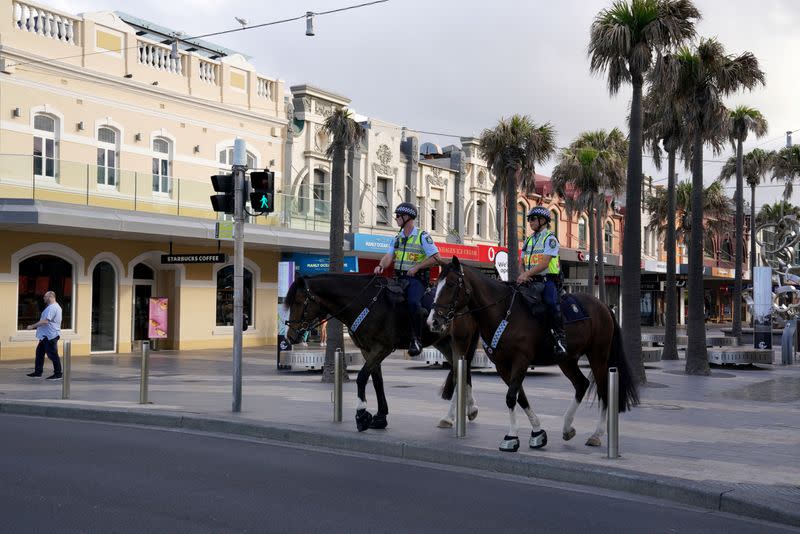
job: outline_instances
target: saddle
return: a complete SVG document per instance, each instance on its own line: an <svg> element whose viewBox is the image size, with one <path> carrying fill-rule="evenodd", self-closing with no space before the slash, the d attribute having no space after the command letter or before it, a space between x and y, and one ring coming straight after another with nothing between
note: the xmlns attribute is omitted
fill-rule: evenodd
<svg viewBox="0 0 800 534"><path fill-rule="evenodd" d="M409 283L407 279L403 278L386 278L386 292L388 300L393 306L397 307L405 304L406 300L405 294ZM421 308L427 315L433 307L434 292L432 286L427 286L423 295L421 302Z"/></svg>
<svg viewBox="0 0 800 534"><path fill-rule="evenodd" d="M548 310L543 300L544 282L535 282L519 286L519 291L533 316L538 319L549 319ZM579 301L571 294L562 294L560 297L560 305L563 319L565 324L581 321L589 318L585 310Z"/></svg>

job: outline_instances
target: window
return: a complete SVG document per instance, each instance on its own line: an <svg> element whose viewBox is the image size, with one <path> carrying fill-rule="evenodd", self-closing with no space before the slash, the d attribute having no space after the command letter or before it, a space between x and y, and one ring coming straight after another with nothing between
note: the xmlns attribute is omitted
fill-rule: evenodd
<svg viewBox="0 0 800 534"><path fill-rule="evenodd" d="M315 217L320 217L325 218L329 216L329 203L326 199L327 193L326 180L326 176L325 172L319 169L315 169L313 174L314 176L313 190L314 206L314 213Z"/></svg>
<svg viewBox="0 0 800 534"><path fill-rule="evenodd" d="M232 326L234 318L233 316L234 296L234 267L230 265L220 269L217 273L216 326ZM253 276L251 271L245 268L243 270L244 277L243 292L243 308L248 325L252 326L253 322Z"/></svg>
<svg viewBox="0 0 800 534"><path fill-rule="evenodd" d="M734 261L734 254L733 247L732 243L729 238L726 238L723 243L721 250L720 259L726 261Z"/></svg>
<svg viewBox="0 0 800 534"><path fill-rule="evenodd" d="M609 221L605 223L604 242L605 247L604 249L606 254L611 254L613 251L613 224Z"/></svg>
<svg viewBox="0 0 800 534"><path fill-rule="evenodd" d="M133 273L133 278L139 280L154 280L155 276L154 270L148 266L142 263L138 263L134 266Z"/></svg>
<svg viewBox="0 0 800 534"><path fill-rule="evenodd" d="M377 202L376 206L377 210L377 224L382 225L391 225L391 217L390 219L391 209L389 203L389 180L384 178L377 178Z"/></svg>
<svg viewBox="0 0 800 534"><path fill-rule="evenodd" d="M559 215L557 210L551 210L551 229L553 234L558 238L559 236L558 232L559 228Z"/></svg>
<svg viewBox="0 0 800 534"><path fill-rule="evenodd" d="M156 138L153 142L153 156L152 161L153 185L153 192L169 194L170 190L171 160L171 145L169 141L163 138Z"/></svg>
<svg viewBox="0 0 800 534"><path fill-rule="evenodd" d="M234 162L234 147L229 147L219 151L219 162L221 165L221 171L230 172L230 168ZM256 157L250 151L246 151L246 162L248 169L255 169L257 164Z"/></svg>
<svg viewBox="0 0 800 534"><path fill-rule="evenodd" d="M116 186L118 173L117 168L117 133L110 128L102 127L98 131L97 166L97 181L98 185Z"/></svg>
<svg viewBox="0 0 800 534"><path fill-rule="evenodd" d="M587 222L585 217L580 217L578 224L578 246L582 249L586 249L587 239Z"/></svg>
<svg viewBox="0 0 800 534"><path fill-rule="evenodd" d="M645 254L649 254L650 246L650 230L647 228L645 228L643 234L643 244L642 249Z"/></svg>
<svg viewBox="0 0 800 534"><path fill-rule="evenodd" d="M433 232L439 231L438 219L439 213L439 208L440 200L431 200L430 221L429 230Z"/></svg>
<svg viewBox="0 0 800 534"><path fill-rule="evenodd" d="M301 182L298 189L297 208L297 213L306 213L309 205L308 203L309 199L308 187L307 178L304 178Z"/></svg>
<svg viewBox="0 0 800 534"><path fill-rule="evenodd" d="M56 175L56 122L54 118L48 115L39 114L34 117L33 160L34 176L37 178L46 178L55 179Z"/></svg>
<svg viewBox="0 0 800 534"><path fill-rule="evenodd" d="M24 260L19 263L17 329L22 331L30 324L37 322L44 308L43 296L48 291L54 291L56 295L56 300L62 308L62 329L72 329L72 309L73 269L72 264L58 257L50 255L37 255Z"/></svg>
<svg viewBox="0 0 800 534"><path fill-rule="evenodd" d="M707 235L704 240L704 254L706 257L713 258L715 257L715 247L713 237L709 235Z"/></svg>
<svg viewBox="0 0 800 534"><path fill-rule="evenodd" d="M484 210L485 204L481 201L476 202L476 223L475 234L480 237L483 235L484 227Z"/></svg>
<svg viewBox="0 0 800 534"><path fill-rule="evenodd" d="M453 202L447 202L447 214L446 212L447 229L448 231L454 229L454 220L453 222L454 214Z"/></svg>
<svg viewBox="0 0 800 534"><path fill-rule="evenodd" d="M522 204L518 204L517 209L517 237L519 243L523 243L526 238L528 228L526 218L526 207Z"/></svg>

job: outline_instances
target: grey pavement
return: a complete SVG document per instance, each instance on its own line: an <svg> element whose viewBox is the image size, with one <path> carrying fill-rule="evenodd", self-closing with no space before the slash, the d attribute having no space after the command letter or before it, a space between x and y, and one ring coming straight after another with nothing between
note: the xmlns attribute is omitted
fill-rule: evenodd
<svg viewBox="0 0 800 534"><path fill-rule="evenodd" d="M98 355L72 358L71 399L61 400L61 382L25 377L33 362L5 362L0 365L0 412L121 422L233 434L417 460L620 490L792 525L800 526L800 365L780 366L714 367L710 377L684 376L682 360L647 365L648 384L641 389L642 405L620 416L620 459L607 459L604 437L601 449L583 445L598 423L598 403L584 403L575 417L576 438L568 442L561 441L562 417L572 396L571 385L555 366L530 371L523 386L550 439L545 449L531 450L524 446L529 429L526 417L518 417L522 447L518 453L501 453L497 447L508 426L504 384L493 371L477 371L473 379L474 394L480 411L476 420L468 424L466 438L457 438L453 429L436 428L449 405L439 398L439 389L447 374L442 368L429 368L394 355L385 361L383 372L389 406L388 430L355 431L355 371L344 387L344 423L333 423L332 384L322 384L320 372L292 372L276 370L274 346L244 351L242 413L232 414L231 355L223 350L151 352L149 405L138 405L140 358L136 355ZM368 408L375 412L375 395L370 382L367 389Z"/></svg>

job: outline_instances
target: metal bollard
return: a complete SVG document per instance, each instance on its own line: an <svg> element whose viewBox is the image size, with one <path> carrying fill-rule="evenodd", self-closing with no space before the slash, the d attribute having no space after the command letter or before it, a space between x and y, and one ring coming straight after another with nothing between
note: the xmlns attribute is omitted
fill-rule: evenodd
<svg viewBox="0 0 800 534"><path fill-rule="evenodd" d="M786 322L782 336L782 348L781 346L782 362L783 365L792 365L796 349L795 343L796 339L797 319L795 318L789 320Z"/></svg>
<svg viewBox="0 0 800 534"><path fill-rule="evenodd" d="M71 341L64 341L64 355L63 368L62 391L62 399L70 399L71 360Z"/></svg>
<svg viewBox="0 0 800 534"><path fill-rule="evenodd" d="M456 362L456 392L457 396L456 401L456 436L461 438L466 436L466 387L467 361L461 356Z"/></svg>
<svg viewBox="0 0 800 534"><path fill-rule="evenodd" d="M148 385L149 365L150 341L143 341L142 346L140 389L140 395L139 404L148 404Z"/></svg>
<svg viewBox="0 0 800 534"><path fill-rule="evenodd" d="M334 422L342 422L342 401L343 367L343 356L342 349L335 349L334 394Z"/></svg>
<svg viewBox="0 0 800 534"><path fill-rule="evenodd" d="M608 385L607 422L608 444L608 452L607 454L609 459L614 459L619 457L619 404L618 400L619 390L618 371L616 367L611 367L608 371Z"/></svg>

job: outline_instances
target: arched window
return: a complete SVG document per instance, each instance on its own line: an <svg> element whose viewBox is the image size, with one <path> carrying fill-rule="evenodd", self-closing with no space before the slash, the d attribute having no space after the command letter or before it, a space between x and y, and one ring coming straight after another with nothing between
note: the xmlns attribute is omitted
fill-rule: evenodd
<svg viewBox="0 0 800 534"><path fill-rule="evenodd" d="M217 273L216 326L232 326L234 321L233 311L234 299L234 267L230 265L220 269ZM253 325L253 277L252 272L245 268L244 270L243 299L243 308L248 325Z"/></svg>
<svg viewBox="0 0 800 534"><path fill-rule="evenodd" d="M327 193L328 189L326 172L316 168L313 172L314 179L313 184L314 214L316 217L328 218L330 211L329 203L327 200Z"/></svg>
<svg viewBox="0 0 800 534"><path fill-rule="evenodd" d="M98 129L97 168L97 183L100 185L117 186L118 164L117 156L118 154L118 140L119 136L115 130L108 127L102 127Z"/></svg>
<svg viewBox="0 0 800 534"><path fill-rule="evenodd" d="M152 152L153 150L152 165L153 180L152 182L153 192L166 194L170 194L170 180L172 163L172 146L170 140L160 137L158 137L153 140Z"/></svg>
<svg viewBox="0 0 800 534"><path fill-rule="evenodd" d="M559 232L558 234L559 226L559 214L557 210L553 209L551 212L551 225L550 227L553 234L559 239Z"/></svg>
<svg viewBox="0 0 800 534"><path fill-rule="evenodd" d="M153 269L143 263L138 263L134 266L133 273L133 278L139 280L154 280L154 273Z"/></svg>
<svg viewBox="0 0 800 534"><path fill-rule="evenodd" d="M485 216L485 203L479 200L476 204L476 221L475 234L479 237L483 237L483 233L485 230L484 220Z"/></svg>
<svg viewBox="0 0 800 534"><path fill-rule="evenodd" d="M54 291L56 295L56 300L62 308L62 329L73 329L72 303L73 289L73 268L72 264L58 257L50 255L37 255L19 262L17 330L24 330L27 325L37 322L44 307L43 296L48 291Z"/></svg>
<svg viewBox="0 0 800 534"><path fill-rule="evenodd" d="M526 238L528 230L527 222L526 217L527 210L524 204L517 204L517 235L519 244L522 244Z"/></svg>
<svg viewBox="0 0 800 534"><path fill-rule="evenodd" d="M609 220L605 225L604 240L605 250L604 248L606 254L611 254L613 251L613 225Z"/></svg>
<svg viewBox="0 0 800 534"><path fill-rule="evenodd" d="M581 216L578 222L578 247L581 249L587 249L587 221L585 217Z"/></svg>
<svg viewBox="0 0 800 534"><path fill-rule="evenodd" d="M230 146L219 151L219 162L221 166L221 170L225 172L229 172L231 167L234 163L234 147ZM253 169L257 168L257 160L254 154L247 150L246 155L246 162L248 169Z"/></svg>
<svg viewBox="0 0 800 534"><path fill-rule="evenodd" d="M725 238L723 242L720 255L720 259L726 261L734 261L734 254L732 242L729 238Z"/></svg>
<svg viewBox="0 0 800 534"><path fill-rule="evenodd" d="M49 115L41 114L37 114L34 118L33 157L33 168L35 178L42 178L55 179L57 170L56 167L57 156L56 149L57 145L56 136L57 127L56 119Z"/></svg>
<svg viewBox="0 0 800 534"><path fill-rule="evenodd" d="M716 249L712 235L707 235L704 239L704 255L709 258L715 258L715 253Z"/></svg>

